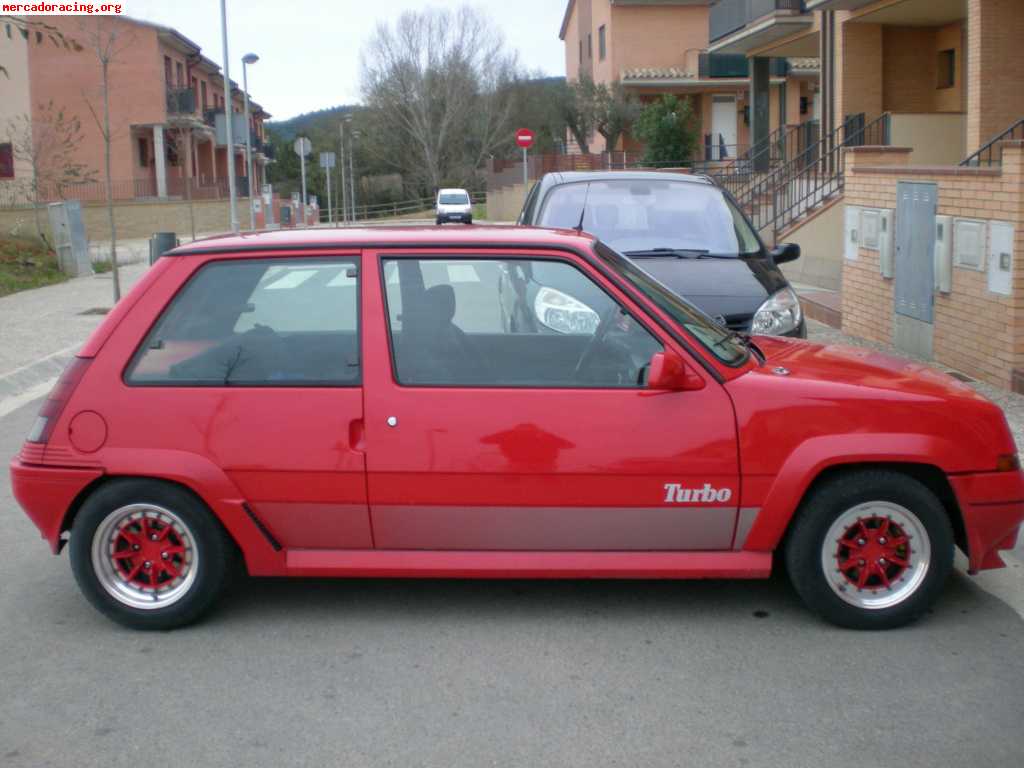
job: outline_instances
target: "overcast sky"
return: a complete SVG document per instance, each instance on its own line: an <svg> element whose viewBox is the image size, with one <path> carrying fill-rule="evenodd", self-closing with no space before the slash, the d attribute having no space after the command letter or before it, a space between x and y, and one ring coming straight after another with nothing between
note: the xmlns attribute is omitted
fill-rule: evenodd
<svg viewBox="0 0 1024 768"><path fill-rule="evenodd" d="M227 0L231 78L242 83L240 57L250 50L260 55L261 61L249 68L250 93L278 120L302 113L359 100L359 52L379 21L393 22L403 11L427 6L456 7L459 3L426 3L413 0ZM471 0L469 4L488 14L505 35L509 46L519 51L522 62L530 70L540 70L549 75L565 75L563 43L557 38L566 0ZM222 65L223 59L218 0L124 0L126 15L171 26L201 46L205 55Z"/></svg>

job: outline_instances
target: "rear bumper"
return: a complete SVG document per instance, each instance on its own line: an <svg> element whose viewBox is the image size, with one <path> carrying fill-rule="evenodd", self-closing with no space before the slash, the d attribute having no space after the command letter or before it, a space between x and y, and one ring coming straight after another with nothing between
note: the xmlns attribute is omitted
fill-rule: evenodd
<svg viewBox="0 0 1024 768"><path fill-rule="evenodd" d="M981 570L1000 568L1005 566L998 552L1014 548L1024 516L1024 472L981 473L949 476L950 482L959 502L963 517L967 541L970 573L975 573Z"/></svg>
<svg viewBox="0 0 1024 768"><path fill-rule="evenodd" d="M13 495L19 504L39 530L43 538L49 542L51 549L55 554L61 549L60 534L66 514L74 501L85 488L104 473L99 470L75 469L25 464L16 458L10 465L10 472Z"/></svg>

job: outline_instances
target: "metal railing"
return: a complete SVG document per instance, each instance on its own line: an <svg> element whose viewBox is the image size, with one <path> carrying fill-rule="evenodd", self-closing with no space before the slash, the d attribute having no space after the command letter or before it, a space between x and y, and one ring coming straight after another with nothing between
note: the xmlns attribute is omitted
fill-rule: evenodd
<svg viewBox="0 0 1024 768"><path fill-rule="evenodd" d="M960 162L959 166L972 167L990 167L1002 164L1002 142L1009 140L1024 140L1024 116L1007 129L990 140L975 152Z"/></svg>
<svg viewBox="0 0 1024 768"><path fill-rule="evenodd" d="M719 0L710 7L709 22L709 40L716 41L745 27L752 22L776 11L804 11L803 0Z"/></svg>
<svg viewBox="0 0 1024 768"><path fill-rule="evenodd" d="M193 114L195 111L195 92L190 88L168 88L166 92L166 98L167 112L172 115L185 114Z"/></svg>
<svg viewBox="0 0 1024 768"><path fill-rule="evenodd" d="M436 203L436 198L432 196L401 201L368 205L357 205L355 209L355 217L353 221L351 209L345 218L339 204L333 205L330 215L326 207L320 209L320 223L329 223L333 217L334 223L349 223L361 221L370 221L412 216L416 214L426 214L421 218L432 218ZM472 192L470 196L473 205L486 204L486 192Z"/></svg>
<svg viewBox="0 0 1024 768"><path fill-rule="evenodd" d="M844 186L844 156L847 149L859 146L887 146L890 140L890 114L886 113L867 123L861 116L851 116L842 125L768 172L753 174L745 187L737 194L733 194L740 207L750 218L756 229L773 241L787 228L813 208L842 191Z"/></svg>

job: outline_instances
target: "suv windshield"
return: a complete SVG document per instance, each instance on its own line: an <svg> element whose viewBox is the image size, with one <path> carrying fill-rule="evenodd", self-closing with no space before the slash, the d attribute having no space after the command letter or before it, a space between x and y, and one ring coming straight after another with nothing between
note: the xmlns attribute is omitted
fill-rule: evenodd
<svg viewBox="0 0 1024 768"><path fill-rule="evenodd" d="M609 267L624 278L663 311L693 335L709 351L718 359L730 366L740 366L749 359L749 349L738 335L717 323L699 309L671 291L635 264L599 241L595 246L596 252Z"/></svg>
<svg viewBox="0 0 1024 768"><path fill-rule="evenodd" d="M448 193L440 195L439 203L443 205L468 205L470 202L468 195L464 193Z"/></svg>
<svg viewBox="0 0 1024 768"><path fill-rule="evenodd" d="M707 184L665 179L624 179L573 183L556 187L547 195L538 225L546 227L577 228L585 205L582 229L597 236L606 244L626 255L641 252L646 256L658 255L652 252L692 251L722 256L752 255L761 251L761 245L752 228L719 188Z"/></svg>

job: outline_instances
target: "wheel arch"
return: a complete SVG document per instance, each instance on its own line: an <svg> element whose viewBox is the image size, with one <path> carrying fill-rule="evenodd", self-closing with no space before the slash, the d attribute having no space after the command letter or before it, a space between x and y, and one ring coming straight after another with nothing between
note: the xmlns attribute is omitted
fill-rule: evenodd
<svg viewBox="0 0 1024 768"><path fill-rule="evenodd" d="M866 435L857 437L857 444L863 439L873 441L873 447L841 455L811 439L789 457L770 488L743 546L744 550L769 551L779 549L802 504L816 488L838 474L868 469L885 469L902 473L917 480L930 489L941 501L951 522L957 546L965 553L969 551L962 510L944 468L930 457L945 455L944 451L934 450L936 446L904 443L903 447L916 449L900 453L880 453L874 446L886 445L888 436ZM832 457L819 460L816 456Z"/></svg>

